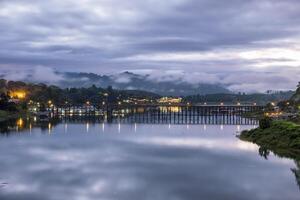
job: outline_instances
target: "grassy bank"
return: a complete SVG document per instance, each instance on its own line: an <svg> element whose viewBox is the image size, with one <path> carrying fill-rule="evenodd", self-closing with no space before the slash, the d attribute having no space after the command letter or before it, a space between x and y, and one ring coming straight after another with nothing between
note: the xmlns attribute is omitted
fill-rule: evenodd
<svg viewBox="0 0 300 200"><path fill-rule="evenodd" d="M239 138L243 140L248 141L255 143L264 148L271 150L275 153L279 155L291 157L296 158L294 157L300 158L300 126L292 122L284 121L272 121L269 127L258 128L247 131L243 131L239 137Z"/></svg>

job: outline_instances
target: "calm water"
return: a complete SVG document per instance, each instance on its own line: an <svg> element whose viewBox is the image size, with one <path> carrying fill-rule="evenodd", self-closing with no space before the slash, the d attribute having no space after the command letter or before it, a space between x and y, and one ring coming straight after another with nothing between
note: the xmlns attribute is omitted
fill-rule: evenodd
<svg viewBox="0 0 300 200"><path fill-rule="evenodd" d="M50 124L40 127L31 127L23 130L10 128L11 132L0 137L0 200L94 200L98 199L145 200L182 200L197 200L201 199L224 200L240 199L245 200L300 200L300 191L296 179L295 173L300 173L296 162L290 159L277 157L270 153L266 158L259 153L259 147L253 144L240 141L236 136L237 132L246 129L253 128L253 125L193 125L151 124L134 124L80 123L62 122L54 126ZM23 125L23 121L18 124Z"/></svg>

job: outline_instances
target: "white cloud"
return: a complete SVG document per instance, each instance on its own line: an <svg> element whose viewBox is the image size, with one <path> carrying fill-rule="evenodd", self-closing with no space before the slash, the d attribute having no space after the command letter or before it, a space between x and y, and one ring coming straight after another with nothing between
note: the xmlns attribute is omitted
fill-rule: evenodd
<svg viewBox="0 0 300 200"><path fill-rule="evenodd" d="M51 82L49 83L57 82L63 79L63 77L62 76L57 74L52 68L39 66L34 69L32 74L33 80L37 81L38 82L47 82L45 83Z"/></svg>
<svg viewBox="0 0 300 200"><path fill-rule="evenodd" d="M186 72L182 70L169 70L165 71L159 70L152 70L148 75L148 79L153 81L162 82L175 81L180 82L184 82L192 84L205 83L211 84L215 84L220 82L220 78L217 75L204 72Z"/></svg>
<svg viewBox="0 0 300 200"><path fill-rule="evenodd" d="M201 72L187 72L179 70L172 70L168 71L158 70L147 71L149 80L154 81L162 82L171 81L184 82L195 85L195 86L200 83L213 84L217 84L222 85L226 87L230 90L236 92L246 92L250 93L257 92L264 92L268 90L294 90L299 79L300 75L300 70L293 68L276 68L271 70L271 72L261 71L240 71L228 73L228 72L213 73Z"/></svg>
<svg viewBox="0 0 300 200"><path fill-rule="evenodd" d="M24 69L26 70L20 69L9 69L1 70L0 72L3 74L4 78L8 80L23 81L37 82L53 84L63 80L63 79L62 75L57 74L53 68L46 67L42 66L37 66L32 69Z"/></svg>
<svg viewBox="0 0 300 200"><path fill-rule="evenodd" d="M127 75L123 73L122 74L114 75L114 81L117 83L127 83L131 82L131 76L129 75Z"/></svg>

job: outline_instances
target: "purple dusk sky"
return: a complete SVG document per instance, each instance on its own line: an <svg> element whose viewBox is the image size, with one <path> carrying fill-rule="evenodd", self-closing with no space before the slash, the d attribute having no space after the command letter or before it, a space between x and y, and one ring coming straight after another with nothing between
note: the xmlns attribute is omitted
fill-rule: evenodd
<svg viewBox="0 0 300 200"><path fill-rule="evenodd" d="M294 89L300 79L300 0L294 0L127 0L0 0L0 72L4 77L19 80L28 73L34 74L37 79L47 78L54 81L58 78L54 72L59 71L94 72L100 74L109 74L127 71L155 76L166 75L171 78L181 76L190 81L210 83L227 84L231 90L242 91L263 91L267 89Z"/></svg>

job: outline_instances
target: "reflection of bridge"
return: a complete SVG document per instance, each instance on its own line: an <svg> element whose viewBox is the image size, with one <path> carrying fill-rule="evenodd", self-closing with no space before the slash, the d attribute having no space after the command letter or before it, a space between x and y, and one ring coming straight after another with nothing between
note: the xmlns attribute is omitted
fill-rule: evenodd
<svg viewBox="0 0 300 200"><path fill-rule="evenodd" d="M232 115L226 116L225 115L221 116L208 116L190 115L186 116L174 115L157 116L141 115L135 115L125 118L121 118L115 119L112 121L123 123L138 123L159 124L216 124L237 125L256 125L258 121L248 118L244 118L240 116L236 116Z"/></svg>
<svg viewBox="0 0 300 200"><path fill-rule="evenodd" d="M60 117L63 122L83 124L81 123L90 123L94 124L99 123L127 123L156 124L193 124L222 125L257 125L258 121L254 119L248 118L244 118L240 116L200 116L199 118L195 117L193 118L185 117L179 118L173 115L171 116L165 116L160 118L150 117L146 115L136 115L128 117L121 117L115 118L110 121L103 117L99 117L93 116L95 117L77 116L62 116Z"/></svg>
<svg viewBox="0 0 300 200"><path fill-rule="evenodd" d="M257 121L252 119L242 117L243 113L258 111L263 108L259 106L150 106L132 106L130 107L117 107L105 110L90 110L86 112L81 111L78 115L73 112L70 116L66 111L64 115L60 115L64 119L68 119L68 121L81 122L88 119L91 120L112 122L131 123L151 123L155 124L160 123L185 124L253 124L257 124Z"/></svg>

